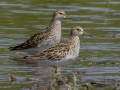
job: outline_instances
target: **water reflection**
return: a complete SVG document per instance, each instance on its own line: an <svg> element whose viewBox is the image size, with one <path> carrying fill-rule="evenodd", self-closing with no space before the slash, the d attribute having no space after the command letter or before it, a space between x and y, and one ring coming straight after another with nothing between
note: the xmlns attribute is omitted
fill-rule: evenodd
<svg viewBox="0 0 120 90"><path fill-rule="evenodd" d="M0 23L1 21L0 28L0 72L1 76L0 77L0 87L2 90L11 89L11 90L15 89L20 90L24 88L30 87L35 89L37 84L40 83L44 82L43 84L40 84L41 88L46 84L44 84L48 79L48 83L46 85L46 89L50 90L50 82L52 81L51 77L47 77L45 73L50 70L50 69L39 67L33 64L25 64L25 63L18 60L21 57L25 56L27 54L19 51L15 52L9 52L8 47L12 45L16 45L19 43L21 43L31 36L38 32L42 30L48 25L49 25L50 19L52 12L56 10L57 9L62 9L66 11L67 13L71 15L71 17L79 18L79 20L77 21L65 20L62 24L62 36L63 36L62 40L67 38L65 37L68 37L70 32L69 29L73 26L79 25L83 27L85 31L89 32L90 34L94 36L94 38L82 37L81 38L81 42L83 43L78 60L77 60L72 64L68 65L68 66L61 69L60 71L62 74L66 74L73 73L81 79L81 81L78 81L77 84L80 85L89 81L93 83L93 79L94 81L94 85L99 85L101 84L96 84L97 82L95 81L101 81L106 84L104 79L106 79L106 81L109 85L110 86L102 87L106 90L113 90L115 86L115 88L119 88L119 74L120 70L119 65L120 67L119 60L120 56L119 55L119 48L120 44L119 39L120 38L119 31L120 30L119 23L120 18L119 7L120 1L118 0L111 1L109 0L98 1L92 0L91 1L87 0L82 0L74 2L75 1L49 1L47 2L42 0L28 1L15 0L11 1L12 0L8 0L4 1L0 1L0 7L1 11L0 16ZM10 83L10 76L7 74L12 74L16 76L20 81L14 82L11 86ZM38 82L22 81L27 78L38 78L39 80ZM81 76L83 77L79 77L76 70L83 70L86 72ZM94 87L94 90L98 90L98 87ZM14 60L13 57L17 57L18 59ZM106 2L109 1L109 3ZM96 45L93 44L96 43ZM48 75L50 74L49 72Z"/></svg>

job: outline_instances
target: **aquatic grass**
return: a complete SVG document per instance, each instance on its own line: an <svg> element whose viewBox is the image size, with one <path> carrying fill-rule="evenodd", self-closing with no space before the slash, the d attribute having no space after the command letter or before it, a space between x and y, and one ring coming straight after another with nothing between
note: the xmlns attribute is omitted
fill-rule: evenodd
<svg viewBox="0 0 120 90"><path fill-rule="evenodd" d="M77 83L76 85L77 77L74 73L73 75L74 85L74 90L76 90L76 87Z"/></svg>
<svg viewBox="0 0 120 90"><path fill-rule="evenodd" d="M82 85L86 87L86 90L92 90L92 85L89 83L84 83L86 84Z"/></svg>

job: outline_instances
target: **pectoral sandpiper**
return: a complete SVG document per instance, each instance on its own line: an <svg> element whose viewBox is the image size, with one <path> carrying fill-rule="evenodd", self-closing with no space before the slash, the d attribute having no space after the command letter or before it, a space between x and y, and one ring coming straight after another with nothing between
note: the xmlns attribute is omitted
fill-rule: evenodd
<svg viewBox="0 0 120 90"><path fill-rule="evenodd" d="M60 42L61 36L61 19L64 18L69 18L65 13L64 11L60 10L56 10L53 14L52 20L50 25L44 30L43 31L36 34L31 37L26 41L23 43L13 47L8 48L11 50L23 50L28 53L31 54L35 54L42 51L43 50L48 47Z"/></svg>
<svg viewBox="0 0 120 90"><path fill-rule="evenodd" d="M69 40L65 41L67 42L59 43L48 48L37 54L33 55L31 55L24 57L24 60L27 60L31 62L37 62L41 65L46 66L58 67L66 65L74 61L78 57L79 53L80 45L80 41L79 36L83 34L85 34L90 36L92 36L83 31L83 30L80 26L76 26L72 28L71 31L70 35Z"/></svg>

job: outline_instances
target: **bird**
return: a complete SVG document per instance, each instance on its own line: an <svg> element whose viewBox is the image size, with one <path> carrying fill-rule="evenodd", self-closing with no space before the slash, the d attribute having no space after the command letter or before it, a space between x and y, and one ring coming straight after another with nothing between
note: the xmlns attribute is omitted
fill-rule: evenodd
<svg viewBox="0 0 120 90"><path fill-rule="evenodd" d="M15 50L22 50L28 53L29 54L34 54L38 53L42 51L48 47L53 45L59 43L61 38L61 20L64 18L69 18L70 20L70 17L66 15L66 13L62 10L56 10L53 14L53 15L50 25L45 29L41 32L39 32L36 34L30 37L29 39L22 43L16 46L10 47L9 46L10 51Z"/></svg>
<svg viewBox="0 0 120 90"><path fill-rule="evenodd" d="M92 37L91 35L85 32L82 28L83 27L77 26L73 26L75 27L72 27L70 35L68 40L63 42L61 42L49 47L41 52L33 55L29 55L24 57L23 60L33 63L39 63L37 64L49 67L59 67L64 66L71 63L76 60L79 54L80 48L80 41L79 36L83 35L84 34L88 35L88 36Z"/></svg>

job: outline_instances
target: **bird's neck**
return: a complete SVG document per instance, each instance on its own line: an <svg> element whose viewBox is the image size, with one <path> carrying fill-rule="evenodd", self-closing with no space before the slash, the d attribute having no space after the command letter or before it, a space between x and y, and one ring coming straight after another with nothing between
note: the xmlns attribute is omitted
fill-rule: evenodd
<svg viewBox="0 0 120 90"><path fill-rule="evenodd" d="M52 18L52 20L50 26L50 27L53 32L61 34L61 20L60 19Z"/></svg>
<svg viewBox="0 0 120 90"><path fill-rule="evenodd" d="M78 57L80 48L80 42L79 37L74 35L70 35L68 42L68 47L70 47L70 51L74 54L72 55L75 55L75 57Z"/></svg>
<svg viewBox="0 0 120 90"><path fill-rule="evenodd" d="M80 46L80 41L79 36L74 35L70 35L69 39L69 43L70 42L73 44Z"/></svg>
<svg viewBox="0 0 120 90"><path fill-rule="evenodd" d="M49 28L50 32L49 34L51 35L49 36L56 37L54 38L56 42L59 42L61 38L61 20L57 19L55 19L53 18L49 27L50 29Z"/></svg>
<svg viewBox="0 0 120 90"><path fill-rule="evenodd" d="M61 19L53 18L52 19L50 26L50 27L55 28L61 29Z"/></svg>

